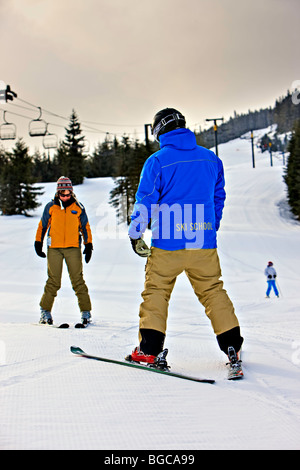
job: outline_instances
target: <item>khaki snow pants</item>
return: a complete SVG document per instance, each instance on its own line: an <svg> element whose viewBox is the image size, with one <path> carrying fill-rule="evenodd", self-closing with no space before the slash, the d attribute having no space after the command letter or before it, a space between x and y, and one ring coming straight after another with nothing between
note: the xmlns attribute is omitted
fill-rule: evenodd
<svg viewBox="0 0 300 470"><path fill-rule="evenodd" d="M91 304L88 289L83 278L83 270L81 249L76 247L71 247L67 248L48 248L47 254L48 270L48 277L40 303L41 307L46 310L51 311L57 292L61 286L61 281L63 265L63 260L65 260L73 289L78 299L78 304L81 311L91 311Z"/></svg>
<svg viewBox="0 0 300 470"><path fill-rule="evenodd" d="M147 260L144 292L142 292L143 301L140 306L140 329L153 329L166 334L169 300L178 275L185 271L196 295L201 303L205 308L205 312L211 322L214 331L217 336L239 325L232 303L223 287L223 283L220 279L221 275L220 263L216 249L199 249L168 251L153 247L151 247L151 255Z"/></svg>

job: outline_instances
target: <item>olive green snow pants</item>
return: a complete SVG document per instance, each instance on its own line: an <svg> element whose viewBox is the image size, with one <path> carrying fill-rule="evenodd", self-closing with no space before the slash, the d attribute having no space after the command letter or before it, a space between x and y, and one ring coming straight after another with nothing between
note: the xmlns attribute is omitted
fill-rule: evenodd
<svg viewBox="0 0 300 470"><path fill-rule="evenodd" d="M78 299L78 304L81 311L91 311L91 304L87 286L83 278L82 254L80 248L72 247L67 248L48 248L47 256L48 268L48 277L40 303L41 308L51 311L57 292L61 286L61 281L63 265L63 260L65 260L73 289Z"/></svg>
<svg viewBox="0 0 300 470"><path fill-rule="evenodd" d="M142 293L143 301L140 306L140 329L154 329L165 334L167 326L168 307L170 298L177 276L185 271L197 297L205 309L206 314L210 320L214 331L217 336L239 325L232 303L223 287L223 283L220 279L221 275L220 263L216 249L199 249L168 251L152 247L150 256L147 261L146 270L145 287Z"/></svg>

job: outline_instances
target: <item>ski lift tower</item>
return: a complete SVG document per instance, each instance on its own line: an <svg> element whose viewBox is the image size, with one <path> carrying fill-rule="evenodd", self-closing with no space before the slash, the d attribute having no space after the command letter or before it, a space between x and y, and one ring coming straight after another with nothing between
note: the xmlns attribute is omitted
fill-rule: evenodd
<svg viewBox="0 0 300 470"><path fill-rule="evenodd" d="M145 133L145 144L148 149L149 143L148 127L149 128L151 129L152 128L151 124L146 124L144 125Z"/></svg>
<svg viewBox="0 0 300 470"><path fill-rule="evenodd" d="M214 126L215 140L215 152L218 157L218 143L217 132L218 128L217 125L217 121L224 121L224 118L213 118L211 119L206 119L207 122L212 121L214 122Z"/></svg>

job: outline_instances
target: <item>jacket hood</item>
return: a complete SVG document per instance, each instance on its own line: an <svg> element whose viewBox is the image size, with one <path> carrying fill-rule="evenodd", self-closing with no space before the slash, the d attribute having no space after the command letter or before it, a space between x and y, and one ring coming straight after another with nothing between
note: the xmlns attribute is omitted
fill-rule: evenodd
<svg viewBox="0 0 300 470"><path fill-rule="evenodd" d="M159 137L160 145L161 149L166 146L171 146L174 148L184 150L191 150L197 147L196 138L193 132L188 129L184 128L180 128L163 134Z"/></svg>

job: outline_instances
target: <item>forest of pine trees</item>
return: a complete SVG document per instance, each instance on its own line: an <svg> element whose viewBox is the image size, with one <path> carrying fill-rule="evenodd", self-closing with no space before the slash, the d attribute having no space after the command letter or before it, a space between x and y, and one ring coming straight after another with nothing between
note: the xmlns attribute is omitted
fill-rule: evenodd
<svg viewBox="0 0 300 470"><path fill-rule="evenodd" d="M28 148L21 138L17 141L12 151L8 152L0 148L0 212L4 215L22 214L27 215L38 206L37 199L41 192L41 188L35 183L54 182L62 175L68 176L75 185L81 184L85 177L114 177L114 187L110 195L110 203L116 210L119 221L129 223L129 216L132 209L142 167L146 159L160 147L156 142L141 143L137 140L131 140L125 134L119 141L117 138L111 139L109 135L88 154L85 150L85 137L82 133L81 127L77 113L73 110L70 117L69 125L65 129L65 138L59 144L52 157L44 152L37 151L31 156ZM251 130L266 128L272 124L277 124L277 134L294 132L288 148L291 155L285 178L289 191L289 201L295 214L299 215L299 181L300 177L299 138L300 126L295 124L300 118L300 106L293 102L291 93L287 92L286 96L276 100L274 108L267 108L241 115L235 113L233 117L218 127L218 142L223 143L238 137ZM210 148L214 147L214 132L212 127L206 131L195 133L198 144ZM276 151L276 144L283 142L275 135L272 142L272 148ZM277 147L281 152L285 149Z"/></svg>
<svg viewBox="0 0 300 470"><path fill-rule="evenodd" d="M299 221L300 219L300 120L295 123L291 139L290 139L288 147L289 157L287 166L285 172L284 178L287 185L288 191L288 198L289 204L293 213Z"/></svg>

